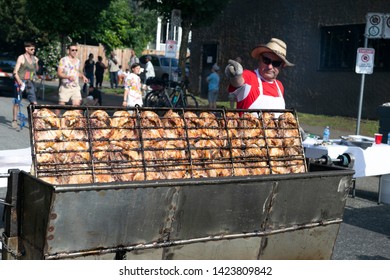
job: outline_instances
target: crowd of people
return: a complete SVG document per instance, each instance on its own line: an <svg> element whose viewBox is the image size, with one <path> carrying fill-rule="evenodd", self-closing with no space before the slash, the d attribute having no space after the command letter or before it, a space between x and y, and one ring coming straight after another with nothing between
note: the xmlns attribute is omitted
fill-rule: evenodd
<svg viewBox="0 0 390 280"><path fill-rule="evenodd" d="M70 102L74 106L85 105L102 105L102 86L105 69L109 71L109 79L111 88L123 87L124 91L123 101L122 105L128 107L137 105L142 106L143 91L149 89L141 83L140 73L145 70L145 79L156 76L150 56L146 56L146 62L145 69L142 69L138 58L133 49L125 71L124 72L115 52L111 52L106 66L102 57L98 55L96 63L91 52L83 65L77 57L78 44L72 42L67 49L67 55L61 58L58 64L57 76L60 80L60 85L58 91L58 105L64 105ZM258 61L258 68L253 70L243 69L241 57L229 60L224 72L229 82L227 93L231 108L244 109L285 109L284 90L283 84L277 78L283 68L289 66L295 66L286 59L287 47L283 41L274 37L266 44L260 44L252 49L251 56ZM12 127L17 128L17 118L18 106L22 97L22 93L25 93L30 104L37 104L36 92L33 80L39 68L39 60L35 55L35 44L27 41L24 46L26 52L18 57L13 73L15 81L15 94L14 98ZM216 103L220 90L220 81L219 66L215 63L211 69L211 73L207 76L209 109L216 108ZM82 90L80 86L80 80L84 82ZM83 92L86 96L83 100Z"/></svg>
<svg viewBox="0 0 390 280"><path fill-rule="evenodd" d="M103 105L102 90L104 74L107 69L109 73L109 79L111 88L116 88L120 87L124 89L125 100L128 101L126 106L132 106L136 104L142 105L142 91L143 87L138 76L142 70L138 58L132 49L128 63L131 73L128 68L124 72L117 58L115 52L112 51L106 65L103 61L103 56L98 56L96 62L94 59L94 54L91 52L83 64L77 56L79 49L77 43L71 43L67 48L67 54L59 60L57 70L57 76L60 82L58 90L58 105L71 104L75 106L83 105L92 106L99 106ZM25 52L18 57L13 72L15 84L14 96L12 109L13 117L11 124L12 128L18 128L18 115L20 108L21 101L24 95L30 104L37 104L36 90L34 80L39 70L39 60L35 53L35 44L31 42L25 42L24 45ZM135 98L135 92L140 92L139 97ZM55 113L60 114L59 109Z"/></svg>

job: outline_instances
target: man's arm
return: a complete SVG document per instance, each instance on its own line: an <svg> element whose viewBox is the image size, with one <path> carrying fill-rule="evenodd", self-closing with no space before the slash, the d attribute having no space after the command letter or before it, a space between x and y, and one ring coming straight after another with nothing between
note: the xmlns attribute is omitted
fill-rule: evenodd
<svg viewBox="0 0 390 280"><path fill-rule="evenodd" d="M18 73L19 70L21 65L22 65L24 61L24 57L22 55L20 56L19 56L16 62L16 64L14 68L13 73L15 79L18 84L21 85L23 82L19 76Z"/></svg>
<svg viewBox="0 0 390 280"><path fill-rule="evenodd" d="M40 67L38 61L39 63L39 59L35 56L33 56L33 59L35 59L36 67L36 71L40 71L39 70Z"/></svg>
<svg viewBox="0 0 390 280"><path fill-rule="evenodd" d="M63 67L61 66L58 66L57 73L58 78L63 79L68 79L72 81L72 77L71 76L67 76L65 72ZM60 64L61 65L61 61Z"/></svg>

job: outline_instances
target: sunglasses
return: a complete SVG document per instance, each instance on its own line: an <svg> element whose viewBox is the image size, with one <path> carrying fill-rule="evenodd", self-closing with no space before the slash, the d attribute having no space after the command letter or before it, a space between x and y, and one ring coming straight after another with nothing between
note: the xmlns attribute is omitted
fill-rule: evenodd
<svg viewBox="0 0 390 280"><path fill-rule="evenodd" d="M79 50L75 49L71 49L70 51L73 52L77 52Z"/></svg>
<svg viewBox="0 0 390 280"><path fill-rule="evenodd" d="M272 64L273 67L280 67L282 65L283 61L275 60L271 60L270 58L263 56L262 55L262 60L264 64L268 65Z"/></svg>
<svg viewBox="0 0 390 280"><path fill-rule="evenodd" d="M30 51L35 51L35 48L30 48Z"/></svg>

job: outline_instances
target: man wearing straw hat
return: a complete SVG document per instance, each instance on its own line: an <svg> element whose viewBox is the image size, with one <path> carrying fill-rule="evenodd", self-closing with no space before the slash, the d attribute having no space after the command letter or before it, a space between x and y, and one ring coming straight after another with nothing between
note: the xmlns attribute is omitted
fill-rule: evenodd
<svg viewBox="0 0 390 280"><path fill-rule="evenodd" d="M282 68L289 66L295 66L286 59L286 52L287 46L281 39L272 38L266 45L259 45L252 49L251 56L259 61L258 68L254 70L243 70L241 64L233 60L229 60L225 70L225 74L229 79L230 83L229 88L229 93L235 95L237 100L237 109L285 109L284 88L281 82L276 79Z"/></svg>

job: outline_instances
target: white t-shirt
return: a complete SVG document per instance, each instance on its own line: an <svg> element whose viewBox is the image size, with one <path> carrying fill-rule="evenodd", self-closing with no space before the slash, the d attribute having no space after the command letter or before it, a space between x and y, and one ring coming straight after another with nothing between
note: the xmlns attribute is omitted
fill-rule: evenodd
<svg viewBox="0 0 390 280"><path fill-rule="evenodd" d="M155 74L154 67L151 61L148 61L146 64L145 69L146 71L145 76L147 80L150 77L155 77Z"/></svg>

